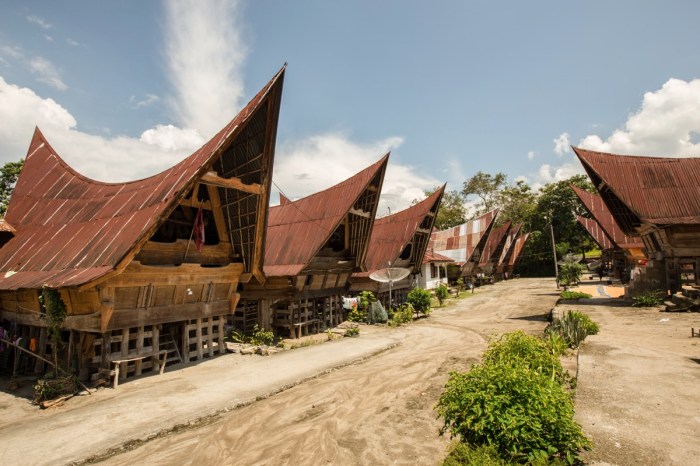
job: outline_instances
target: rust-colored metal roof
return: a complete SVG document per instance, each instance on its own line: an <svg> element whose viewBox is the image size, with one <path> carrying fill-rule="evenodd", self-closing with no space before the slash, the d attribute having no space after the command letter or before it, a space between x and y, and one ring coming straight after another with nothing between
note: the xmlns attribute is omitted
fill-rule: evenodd
<svg viewBox="0 0 700 466"><path fill-rule="evenodd" d="M609 240L613 243L613 247L624 249L644 248L643 241L637 236L630 236L626 235L617 223L610 210L604 202L601 196L587 191L574 185L569 185L582 202L587 210L604 231ZM594 237L597 243L599 240Z"/></svg>
<svg viewBox="0 0 700 466"><path fill-rule="evenodd" d="M464 264L471 260L476 250L483 247L479 242L485 242L487 237L485 234L489 232L498 212L498 208L460 225L444 230L432 232L429 248L430 249L453 260L458 263Z"/></svg>
<svg viewBox="0 0 700 466"><path fill-rule="evenodd" d="M605 250L613 248L614 246L612 242L602 228L598 222L594 219L583 217L577 215L577 220L586 230L591 236L601 249L601 250Z"/></svg>
<svg viewBox="0 0 700 466"><path fill-rule="evenodd" d="M618 155L591 151L574 147L572 148L581 161L586 171L621 228L626 234L631 235L635 233L634 229L643 222L655 225L686 224L700 224L700 158L676 158Z"/></svg>
<svg viewBox="0 0 700 466"><path fill-rule="evenodd" d="M503 248L498 261L497 265L501 268L507 264L511 254L513 253L513 247L520 231L522 227L522 224L516 224L511 226L506 236Z"/></svg>
<svg viewBox="0 0 700 466"><path fill-rule="evenodd" d="M409 264L400 266L411 269L412 273L419 273L420 269L437 214L445 187L445 185L422 201L402 211L375 220L366 260L366 270L370 272L389 266L389 261L394 266L409 243L412 245Z"/></svg>
<svg viewBox="0 0 700 466"><path fill-rule="evenodd" d="M503 250L507 236L511 226L512 221L507 221L506 223L497 228L492 229L483 250L479 263L479 267L484 267L490 263L496 263L500 260L500 256Z"/></svg>
<svg viewBox="0 0 700 466"><path fill-rule="evenodd" d="M430 250L426 250L423 259L423 264L433 262L452 263L455 261L450 258Z"/></svg>
<svg viewBox="0 0 700 466"><path fill-rule="evenodd" d="M294 276L299 274L320 250L366 190L370 190L370 184L376 180L380 190L389 157L388 153L378 161L350 178L330 188L298 200L271 207L269 211L264 271L267 276ZM358 249L356 259L361 265L364 261L371 232L371 227ZM376 191L371 213L370 219L374 220L380 191Z"/></svg>
<svg viewBox="0 0 700 466"><path fill-rule="evenodd" d="M218 161L234 140L259 113L262 108L268 110L266 119L276 124L286 64L229 124L193 154L168 170L149 178L125 183L104 183L82 176L64 162L37 128L33 137L5 217L16 229L16 235L0 249L0 289L38 288L43 286L60 287L83 285L125 266L194 185ZM269 188L258 197L267 204ZM264 179L263 184L269 185L270 180ZM275 131L271 131L273 145Z"/></svg>
<svg viewBox="0 0 700 466"><path fill-rule="evenodd" d="M520 258L529 237L530 233L529 232L522 235L517 238L513 247L514 249L509 259L508 268L512 271L515 266Z"/></svg>

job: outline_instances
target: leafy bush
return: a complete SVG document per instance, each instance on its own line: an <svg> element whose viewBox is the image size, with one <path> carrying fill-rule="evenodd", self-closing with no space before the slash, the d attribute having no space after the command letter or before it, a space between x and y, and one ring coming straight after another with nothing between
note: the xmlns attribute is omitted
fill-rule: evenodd
<svg viewBox="0 0 700 466"><path fill-rule="evenodd" d="M572 397L559 382L524 364L506 364L486 362L476 365L467 373L452 372L436 407L438 414L445 419L440 433L448 432L474 447L492 446L501 458L519 463L543 461L548 458L564 458L573 464L580 449L590 448L590 443L583 434L581 428L573 421L574 407Z"/></svg>
<svg viewBox="0 0 700 466"><path fill-rule="evenodd" d="M55 399L61 396L75 394L78 390L78 379L73 375L67 375L69 376L50 378L48 377L38 380L34 386L35 395L34 396L33 403L37 404L43 401Z"/></svg>
<svg viewBox="0 0 700 466"><path fill-rule="evenodd" d="M663 302L663 292L659 290L649 291L644 292L639 295L632 298L634 307L653 307L661 305Z"/></svg>
<svg viewBox="0 0 700 466"><path fill-rule="evenodd" d="M566 354L569 348L569 344L567 340L563 338L560 334L552 332L545 332L544 341L547 347L552 354L557 357Z"/></svg>
<svg viewBox="0 0 700 466"><path fill-rule="evenodd" d="M358 305L349 311L348 316L348 320L355 322L368 322L368 313L371 303L378 301L371 291L361 291L357 297L358 301Z"/></svg>
<svg viewBox="0 0 700 466"><path fill-rule="evenodd" d="M571 291L566 290L561 292L560 297L563 299L569 300L573 300L582 298L587 299L585 298L590 298L593 296L587 293Z"/></svg>
<svg viewBox="0 0 700 466"><path fill-rule="evenodd" d="M466 465L473 466L509 466L510 463L502 459L493 446L487 446L473 447L468 444L460 442L456 442L451 448L448 455L441 466L462 466Z"/></svg>
<svg viewBox="0 0 700 466"><path fill-rule="evenodd" d="M456 297L459 297L461 292L464 288L464 282L462 277L459 277L456 282Z"/></svg>
<svg viewBox="0 0 700 466"><path fill-rule="evenodd" d="M256 323L253 330L253 334L250 336L249 341L252 345L259 346L269 346L273 344L274 338L274 333L270 330L266 330L259 328Z"/></svg>
<svg viewBox="0 0 700 466"><path fill-rule="evenodd" d="M551 324L545 329L545 333L549 334L553 333L561 336L571 348L577 348L584 339L589 335L597 334L599 330L598 324L591 320L589 316L583 313L576 311L567 311L563 318L555 318Z"/></svg>
<svg viewBox="0 0 700 466"><path fill-rule="evenodd" d="M355 337L359 336L360 331L359 327L352 327L354 328L350 328L346 329L345 334L346 337Z"/></svg>
<svg viewBox="0 0 700 466"><path fill-rule="evenodd" d="M523 366L563 383L566 381L565 373L557 356L552 353L544 340L527 334L520 330L502 335L499 339L492 341L483 356L484 364L494 364L510 366Z"/></svg>
<svg viewBox="0 0 700 466"><path fill-rule="evenodd" d="M439 302L439 305L442 307L444 301L448 298L449 294L448 288L445 284L441 283L435 290L435 295Z"/></svg>
<svg viewBox="0 0 700 466"><path fill-rule="evenodd" d="M426 315L430 313L430 304L431 296L430 291L419 288L414 288L408 293L406 301L414 307L415 311L422 313Z"/></svg>
<svg viewBox="0 0 700 466"><path fill-rule="evenodd" d="M579 282L583 269L582 265L578 263L573 260L568 260L559 267L559 273L558 280L561 285L565 286L569 286L577 284Z"/></svg>
<svg viewBox="0 0 700 466"><path fill-rule="evenodd" d="M400 326L413 320L414 310L413 306L409 303L404 303L404 304L395 309L393 314L389 323L390 326Z"/></svg>

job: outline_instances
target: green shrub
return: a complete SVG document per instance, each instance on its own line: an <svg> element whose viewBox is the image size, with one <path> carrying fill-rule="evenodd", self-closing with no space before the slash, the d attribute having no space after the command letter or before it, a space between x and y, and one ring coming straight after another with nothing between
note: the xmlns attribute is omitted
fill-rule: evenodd
<svg viewBox="0 0 700 466"><path fill-rule="evenodd" d="M400 326L413 320L414 311L413 306L409 303L405 303L400 306L394 310L393 314L389 323L390 326Z"/></svg>
<svg viewBox="0 0 700 466"><path fill-rule="evenodd" d="M274 334L271 330L267 331L258 327L257 323L253 330L253 334L248 338L248 342L256 346L271 346L274 340Z"/></svg>
<svg viewBox="0 0 700 466"><path fill-rule="evenodd" d="M545 344L553 355L558 357L559 356L566 354L569 348L569 344L567 340L563 338L560 334L552 332L545 332L544 339Z"/></svg>
<svg viewBox="0 0 700 466"><path fill-rule="evenodd" d="M491 446L501 458L520 463L542 462L548 458L564 458L573 464L580 449L590 448L590 443L583 434L580 427L573 419L574 409L572 397L561 384L539 371L533 369L525 364L505 364L486 362L475 366L467 373L452 372L436 407L438 413L445 421L440 433L448 432L474 447Z"/></svg>
<svg viewBox="0 0 700 466"><path fill-rule="evenodd" d="M460 442L455 442L451 448L447 456L443 462L442 466L462 466L466 465L473 466L510 466L511 463L502 459L493 446L487 446L473 447L468 444Z"/></svg>
<svg viewBox="0 0 700 466"><path fill-rule="evenodd" d="M414 288L408 293L406 301L411 304L416 311L426 315L430 313L430 304L431 296L430 291L419 288Z"/></svg>
<svg viewBox="0 0 700 466"><path fill-rule="evenodd" d="M582 298L587 299L585 298L590 298L593 296L587 293L571 291L566 290L561 292L560 296L562 299L573 300Z"/></svg>
<svg viewBox="0 0 700 466"><path fill-rule="evenodd" d="M444 301L448 298L449 294L449 292L448 288L445 284L441 283L435 290L435 294L440 306L442 307Z"/></svg>
<svg viewBox="0 0 700 466"><path fill-rule="evenodd" d="M559 266L559 273L558 280L561 285L565 286L569 286L577 284L579 282L583 269L582 265L578 263L573 260L567 260L565 263Z"/></svg>
<svg viewBox="0 0 700 466"><path fill-rule="evenodd" d="M456 297L459 297L461 292L464 288L464 282L462 277L459 277L456 282Z"/></svg>
<svg viewBox="0 0 700 466"><path fill-rule="evenodd" d="M349 311L348 316L348 320L355 322L368 322L368 313L371 303L378 301L371 291L361 291L357 296L358 301L358 305Z"/></svg>
<svg viewBox="0 0 700 466"><path fill-rule="evenodd" d="M359 336L360 331L359 327L352 327L354 328L350 328L346 329L345 334L346 337L355 337Z"/></svg>
<svg viewBox="0 0 700 466"><path fill-rule="evenodd" d="M663 302L663 292L659 290L649 291L644 292L639 295L632 298L634 307L653 307L661 305Z"/></svg>
<svg viewBox="0 0 700 466"><path fill-rule="evenodd" d="M499 339L491 341L488 348L482 357L485 364L495 364L511 366L524 366L545 376L556 380L563 384L566 380L565 373L558 358L549 349L544 340L527 334L520 330L502 335Z"/></svg>
<svg viewBox="0 0 700 466"><path fill-rule="evenodd" d="M561 336L571 348L577 348L584 339L589 335L597 334L599 330L598 324L591 320L589 316L583 313L576 311L567 311L562 318L555 318L551 324L545 330L545 334L553 333Z"/></svg>

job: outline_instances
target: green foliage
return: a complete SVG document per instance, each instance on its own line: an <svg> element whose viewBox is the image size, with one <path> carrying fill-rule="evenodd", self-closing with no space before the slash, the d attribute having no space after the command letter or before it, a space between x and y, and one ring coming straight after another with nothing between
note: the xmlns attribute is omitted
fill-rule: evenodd
<svg viewBox="0 0 700 466"><path fill-rule="evenodd" d="M501 459L494 446L483 446L473 447L468 444L460 442L456 442L451 448L448 455L443 462L442 466L509 466L513 463Z"/></svg>
<svg viewBox="0 0 700 466"><path fill-rule="evenodd" d="M53 361L56 367L58 367L58 352L63 347L62 334L62 329L67 313L67 308L60 295L59 291L53 288L43 287L39 297L41 305L45 311L44 317L46 321L48 335L51 342Z"/></svg>
<svg viewBox="0 0 700 466"><path fill-rule="evenodd" d="M518 180L515 185L505 187L500 191L499 198L500 211L499 216L499 221L504 222L509 220L516 224L523 224L525 231L530 231L533 218L536 212L537 206L537 194L532 191L531 187L521 180Z"/></svg>
<svg viewBox="0 0 700 466"><path fill-rule="evenodd" d="M4 164L0 170L0 217L4 216L12 194L16 182L25 160L21 160L17 162L9 162Z"/></svg>
<svg viewBox="0 0 700 466"><path fill-rule="evenodd" d="M479 171L468 180L464 182L463 187L462 194L466 199L471 195L475 195L480 199L476 206L477 210L476 214L479 215L491 211L498 206L500 189L507 183L507 176L503 173L499 172L494 175L489 174Z"/></svg>
<svg viewBox="0 0 700 466"><path fill-rule="evenodd" d="M75 394L78 390L78 379L73 375L69 375L64 377L58 377L39 379L34 386L34 393L35 391L33 402L37 404L43 401L54 399L62 396Z"/></svg>
<svg viewBox="0 0 700 466"><path fill-rule="evenodd" d="M249 343L256 346L269 346L273 344L274 338L274 333L270 330L260 329L256 323L253 330L253 334L249 338Z"/></svg>
<svg viewBox="0 0 700 466"><path fill-rule="evenodd" d="M569 286L577 284L579 282L583 269L582 265L578 263L573 260L567 260L565 263L559 266L559 275L558 280L561 285L565 286Z"/></svg>
<svg viewBox="0 0 700 466"><path fill-rule="evenodd" d="M560 296L562 299L569 300L581 299L581 298L585 299L590 298L593 296L587 293L571 291L566 290L561 292Z"/></svg>
<svg viewBox="0 0 700 466"><path fill-rule="evenodd" d="M545 334L556 334L562 337L570 347L577 348L584 339L589 335L597 334L599 330L599 326L586 314L576 311L567 311L562 318L555 318L551 324L545 330Z"/></svg>
<svg viewBox="0 0 700 466"><path fill-rule="evenodd" d="M566 354L569 348L569 343L560 334L553 332L545 332L544 337L544 341L547 347L552 354L557 357Z"/></svg>
<svg viewBox="0 0 700 466"><path fill-rule="evenodd" d="M449 290L445 284L441 283L435 290L435 295L439 302L439 305L442 307L444 301L448 298L449 294Z"/></svg>
<svg viewBox="0 0 700 466"><path fill-rule="evenodd" d="M483 357L484 364L494 364L512 366L524 366L545 376L563 383L566 381L566 375L557 356L553 355L544 340L527 334L520 330L502 335L499 339L491 341Z"/></svg>
<svg viewBox="0 0 700 466"><path fill-rule="evenodd" d="M663 302L663 297L664 293L660 290L656 290L654 291L647 291L640 294L632 298L634 307L653 307L661 305Z"/></svg>
<svg viewBox="0 0 700 466"><path fill-rule="evenodd" d="M445 191L441 200L434 226L435 230L442 230L459 225L467 221L467 210L465 204L465 200L461 193L457 191ZM434 190L424 191L426 197L432 194L441 187L437 186ZM419 202L416 199L414 203Z"/></svg>
<svg viewBox="0 0 700 466"><path fill-rule="evenodd" d="M475 366L467 373L452 372L437 405L437 413L445 419L441 432L447 432L472 446L490 446L505 460L521 463L543 462L548 458L566 459L572 464L581 449L590 447L590 443L583 434L579 425L573 421L574 409L572 397L560 383L524 364L515 365L485 362Z"/></svg>
<svg viewBox="0 0 700 466"><path fill-rule="evenodd" d="M348 337L355 337L359 336L360 331L359 327L352 327L354 328L350 328L346 329L345 336Z"/></svg>
<svg viewBox="0 0 700 466"><path fill-rule="evenodd" d="M355 322L366 322L368 319L368 313L371 303L378 301L371 291L362 291L357 295L358 301L358 306L350 310L348 314L348 320Z"/></svg>
<svg viewBox="0 0 700 466"><path fill-rule="evenodd" d="M410 303L404 303L395 310L390 320L389 321L389 325L393 327L400 326L406 323L412 322L414 313L415 311L413 307Z"/></svg>
<svg viewBox="0 0 700 466"><path fill-rule="evenodd" d="M419 288L413 288L408 294L406 299L407 303L411 304L415 311L419 312L426 315L430 313L430 304L431 296L430 291Z"/></svg>
<svg viewBox="0 0 700 466"><path fill-rule="evenodd" d="M459 297L461 292L464 288L464 282L462 277L459 277L456 282L456 297Z"/></svg>

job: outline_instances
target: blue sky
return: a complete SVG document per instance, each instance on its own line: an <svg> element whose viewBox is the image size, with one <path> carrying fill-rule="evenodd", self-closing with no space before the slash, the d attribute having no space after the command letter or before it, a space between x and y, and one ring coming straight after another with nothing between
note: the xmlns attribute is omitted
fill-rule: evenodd
<svg viewBox="0 0 700 466"><path fill-rule="evenodd" d="M0 159L1 163L24 157L34 125L38 125L61 156L86 175L109 181L139 178L164 169L191 152L229 119L287 61L274 180L293 199L330 186L392 151L382 202L394 210L406 207L422 190L447 181L451 190L477 171L504 171L511 181L522 177L535 186L583 172L568 149L568 143L616 153L680 156L700 156L700 27L700 3L693 1L432 1L212 1L34 2L3 1L0 29Z"/></svg>

